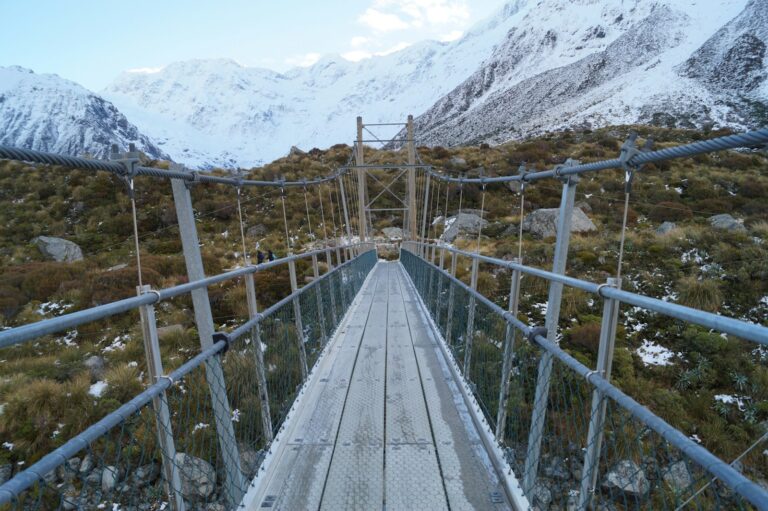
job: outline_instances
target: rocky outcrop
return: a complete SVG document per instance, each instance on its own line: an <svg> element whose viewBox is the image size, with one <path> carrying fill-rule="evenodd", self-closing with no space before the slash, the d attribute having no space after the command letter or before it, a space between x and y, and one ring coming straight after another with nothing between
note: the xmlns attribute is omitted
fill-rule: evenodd
<svg viewBox="0 0 768 511"><path fill-rule="evenodd" d="M672 231L677 228L677 226L674 222L666 221L665 221L655 230L656 234L663 235L668 233Z"/></svg>
<svg viewBox="0 0 768 511"><path fill-rule="evenodd" d="M526 216L523 221L523 230L541 238L553 237L557 235L557 221L559 213L559 209L554 208L550 209L541 209L534 211ZM582 210L575 207L572 214L571 231L576 233L596 231L597 227L593 223Z"/></svg>
<svg viewBox="0 0 768 511"><path fill-rule="evenodd" d="M631 460L622 460L612 467L605 476L603 480L602 487L610 493L614 495L618 492L627 496L635 498L641 498L645 496L650 489L650 483L646 476L645 471L637 464Z"/></svg>
<svg viewBox="0 0 768 511"><path fill-rule="evenodd" d="M403 240L403 229L396 227L387 227L382 229L382 232L388 240Z"/></svg>
<svg viewBox="0 0 768 511"><path fill-rule="evenodd" d="M61 238L45 236L40 236L33 239L32 241L38 248L43 255L48 258L60 262L73 262L83 260L83 254L81 248L75 243L65 239Z"/></svg>
<svg viewBox="0 0 768 511"><path fill-rule="evenodd" d="M92 381L102 380L105 372L105 361L103 357L94 355L85 360L84 365L88 370ZM89 463L94 463L87 455L86 460L89 460ZM85 459L83 463L85 464Z"/></svg>
<svg viewBox="0 0 768 511"><path fill-rule="evenodd" d="M678 461L669 465L665 470L663 474L663 481L676 493L680 493L687 490L693 483L693 478L687 464L683 461Z"/></svg>
<svg viewBox="0 0 768 511"><path fill-rule="evenodd" d="M440 238L446 242L453 242L461 233L468 234L477 234L481 228L483 228L489 223L477 214L463 212L448 218L445 223L445 230Z"/></svg>
<svg viewBox="0 0 768 511"><path fill-rule="evenodd" d="M738 220L729 214L720 214L710 217L709 220L710 224L713 228L723 230L738 232L746 232L746 229L741 220Z"/></svg>

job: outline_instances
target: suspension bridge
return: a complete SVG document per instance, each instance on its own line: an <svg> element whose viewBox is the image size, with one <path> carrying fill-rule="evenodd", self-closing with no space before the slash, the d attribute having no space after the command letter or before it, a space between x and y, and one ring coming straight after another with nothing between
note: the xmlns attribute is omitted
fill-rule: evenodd
<svg viewBox="0 0 768 511"><path fill-rule="evenodd" d="M177 165L168 170L141 166L138 153L114 151L110 161L97 161L0 146L0 158L112 173L125 182L132 203L135 255L141 258L134 189L137 176L170 181L189 282L158 290L142 283L140 260L136 296L0 332L0 350L138 309L149 381L141 393L41 458L24 464L0 488L0 509L209 509L546 509L550 501L565 509L768 509L768 491L610 383L619 307L628 305L763 345L768 344L768 328L621 289L621 256L615 276L604 282L590 282L565 275L576 187L581 175L611 169L624 170L626 195L623 230L633 178L645 164L729 149L761 147L768 143L768 129L654 151L629 138L615 159L582 165L572 160L548 170L521 169L517 175L491 177L454 177L421 162L416 151L411 117L403 127L406 162L365 163L365 132L382 142L358 117L357 140L349 162L327 177L297 181L262 181L192 172ZM518 181L522 214L526 188L544 179L563 183L551 271L523 264L520 244L517 259L509 261L481 255L479 249L471 253L429 238L432 207L440 199L430 182L482 188ZM245 241L239 192L246 187L280 188L286 239L291 250L283 191L333 185L338 191L329 211L338 210L345 235L323 238L319 248L253 265ZM244 258L238 268L212 277L204 274L191 188L202 181L236 189ZM603 304L597 365L589 368L556 343L564 288L577 289ZM198 353L171 371L165 371L155 310L159 303L190 295L200 344ZM226 282L244 286L249 315L225 330L215 330L208 288ZM404 237L397 261L381 261L371 237L372 215L383 209L402 212ZM544 325L527 324L519 319L522 277L544 280L549 291ZM290 283L284 298L260 311L254 275L287 266ZM480 267L510 272L509 302L503 307L477 291ZM313 279L299 287L298 263L311 265ZM397 207L379 208L375 202L386 193L396 198ZM455 277L458 265L471 267L469 283ZM541 478L557 481L544 498ZM379 182L378 195L370 197L369 180ZM674 469L676 486L664 483ZM375 171L389 171L385 181Z"/></svg>

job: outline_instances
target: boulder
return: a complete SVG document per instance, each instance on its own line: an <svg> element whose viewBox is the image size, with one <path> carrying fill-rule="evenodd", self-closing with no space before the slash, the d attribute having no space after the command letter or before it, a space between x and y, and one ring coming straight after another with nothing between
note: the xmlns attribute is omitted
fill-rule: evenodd
<svg viewBox="0 0 768 511"><path fill-rule="evenodd" d="M215 491L216 485L216 473L214 467L210 464L203 460L185 453L176 453L175 458L175 463L179 468L184 498L190 501L198 501L207 499Z"/></svg>
<svg viewBox="0 0 768 511"><path fill-rule="evenodd" d="M523 230L529 232L538 237L543 238L554 237L557 233L557 223L559 211L556 207L551 209L540 209L532 212L525 216L523 223ZM572 215L572 219L571 232L588 232L598 230L594 224L580 208L574 208Z"/></svg>
<svg viewBox="0 0 768 511"><path fill-rule="evenodd" d="M693 478L687 464L683 461L678 461L669 465L663 472L663 480L674 492L678 494L688 490L693 483Z"/></svg>
<svg viewBox="0 0 768 511"><path fill-rule="evenodd" d="M382 229L382 232L388 240L403 240L403 232L401 228L397 227L387 227Z"/></svg>
<svg viewBox="0 0 768 511"><path fill-rule="evenodd" d="M666 221L665 221L657 228L655 232L660 235L666 234L677 228L676 224L674 222Z"/></svg>
<svg viewBox="0 0 768 511"><path fill-rule="evenodd" d="M742 221L738 220L729 214L718 214L720 215L715 215L709 218L710 225L716 229L740 232L746 232L746 229L743 224Z"/></svg>
<svg viewBox="0 0 768 511"><path fill-rule="evenodd" d="M592 208L590 204L588 202L584 201L579 201L574 204L574 207L578 208L585 212L592 212Z"/></svg>
<svg viewBox="0 0 768 511"><path fill-rule="evenodd" d="M78 474L81 462L80 458L74 457L69 459L62 465L57 468L57 475L59 479L67 483L73 481Z"/></svg>
<svg viewBox="0 0 768 511"><path fill-rule="evenodd" d="M0 466L0 485L11 479L13 470L13 464L4 464Z"/></svg>
<svg viewBox="0 0 768 511"><path fill-rule="evenodd" d="M289 153L289 156L299 156L307 154L302 150L300 149L296 146L291 146Z"/></svg>
<svg viewBox="0 0 768 511"><path fill-rule="evenodd" d="M629 497L640 498L644 497L648 492L650 488L650 483L643 469L632 460L622 460L612 467L612 469L606 474L602 483L602 487L609 492L620 492Z"/></svg>
<svg viewBox="0 0 768 511"><path fill-rule="evenodd" d="M160 476L160 466L156 463L148 463L150 464L143 465L137 468L132 475L133 485L137 487L143 487L153 483Z"/></svg>
<svg viewBox="0 0 768 511"><path fill-rule="evenodd" d="M183 335L185 331L184 327L180 324L174 324L157 328L158 339L163 340L167 338L172 336Z"/></svg>
<svg viewBox="0 0 768 511"><path fill-rule="evenodd" d="M268 231L266 227L262 224L257 224L247 228L246 235L250 237L260 237L266 235Z"/></svg>
<svg viewBox="0 0 768 511"><path fill-rule="evenodd" d="M543 510L548 509L550 504L552 501L552 494L550 490L546 485L539 481L537 481L533 487L532 496L532 500L531 504L539 509Z"/></svg>
<svg viewBox="0 0 768 511"><path fill-rule="evenodd" d="M97 468L91 471L84 479L86 485L94 487L101 484L103 469Z"/></svg>
<svg viewBox="0 0 768 511"><path fill-rule="evenodd" d="M95 381L101 380L103 378L105 371L105 361L103 357L94 355L85 360L84 365L89 371L91 379ZM85 457L88 459L88 456Z"/></svg>
<svg viewBox="0 0 768 511"><path fill-rule="evenodd" d="M60 262L73 262L82 260L83 256L81 248L73 242L61 238L45 236L40 236L33 239L32 241L38 248L43 255L48 258Z"/></svg>
<svg viewBox="0 0 768 511"><path fill-rule="evenodd" d="M93 455L89 453L85 456L80 464L79 468L79 472L81 476L86 475L92 471L95 467L95 461Z"/></svg>
<svg viewBox="0 0 768 511"><path fill-rule="evenodd" d="M570 471L563 460L560 458L553 458L550 464L544 467L543 472L544 476L551 479L562 481L567 481L570 477Z"/></svg>
<svg viewBox="0 0 768 511"><path fill-rule="evenodd" d="M467 163L465 159L457 156L455 156L450 159L450 164L455 167L464 167L468 164Z"/></svg>
<svg viewBox="0 0 768 511"><path fill-rule="evenodd" d="M258 470L261 461L263 457L263 452L254 450L242 445L241 444L239 451L241 466L244 473L250 478L254 476Z"/></svg>
<svg viewBox="0 0 768 511"><path fill-rule="evenodd" d="M448 218L445 224L446 228L440 238L448 243L453 242L460 233L477 234L480 228L484 227L489 223L476 214L463 212L459 214Z"/></svg>
<svg viewBox="0 0 768 511"><path fill-rule="evenodd" d="M106 493L114 490L120 478L120 471L118 467L112 466L106 466L101 474L101 487L102 491Z"/></svg>

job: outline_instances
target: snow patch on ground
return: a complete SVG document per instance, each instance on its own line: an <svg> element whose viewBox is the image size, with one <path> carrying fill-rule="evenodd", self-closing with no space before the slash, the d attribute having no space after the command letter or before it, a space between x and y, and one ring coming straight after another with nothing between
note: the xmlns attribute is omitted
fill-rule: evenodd
<svg viewBox="0 0 768 511"><path fill-rule="evenodd" d="M648 340L644 340L642 345L636 350L636 352L646 366L668 366L673 365L673 358L675 357L675 353L663 346Z"/></svg>
<svg viewBox="0 0 768 511"><path fill-rule="evenodd" d="M105 381L98 381L91 385L88 392L92 397L100 398L108 387L108 383Z"/></svg>
<svg viewBox="0 0 768 511"><path fill-rule="evenodd" d="M732 395L724 394L719 394L714 396L715 401L721 402L725 404L736 404L740 412L745 409L745 402L748 398L741 396Z"/></svg>

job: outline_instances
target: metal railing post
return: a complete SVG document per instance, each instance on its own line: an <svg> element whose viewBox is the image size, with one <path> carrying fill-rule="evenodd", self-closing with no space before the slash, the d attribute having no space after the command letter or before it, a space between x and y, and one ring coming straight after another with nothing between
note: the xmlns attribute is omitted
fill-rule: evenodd
<svg viewBox="0 0 768 511"><path fill-rule="evenodd" d="M428 207L430 187L430 174L425 172L425 180L424 201L422 215L422 220L421 233L420 237L422 242L426 243L427 226L428 214ZM424 259L426 259L426 254L429 247L425 244L421 246L422 254L424 254Z"/></svg>
<svg viewBox="0 0 768 511"><path fill-rule="evenodd" d="M260 328L259 322L254 327L251 331L251 338L253 345L258 389L261 409L262 429L264 433L266 444L270 443L273 439L273 434L266 376ZM258 314L258 304L256 294L255 280L252 272L245 276L246 296L249 316L249 320L255 318ZM246 264L250 264L250 260L246 260Z"/></svg>
<svg viewBox="0 0 768 511"><path fill-rule="evenodd" d="M600 454L604 431L606 412L606 402L604 394L597 389L592 392L592 400L589 427L577 509L586 510L596 487ZM617 327L618 316L620 301L605 297L604 303L600 334L600 339L596 372L610 382ZM606 282L607 286L618 288L621 280L610 278Z"/></svg>
<svg viewBox="0 0 768 511"><path fill-rule="evenodd" d="M436 303L439 304L439 302L442 292L444 277L438 272L437 282L436 297ZM444 269L445 255L445 247L440 247L439 267L441 270ZM440 324L440 312L442 308L439 305L435 307L436 311L435 323L438 325Z"/></svg>
<svg viewBox="0 0 768 511"><path fill-rule="evenodd" d="M327 343L326 328L325 316L322 303L321 292L320 285L315 285L315 292L317 312L321 327L321 336L323 347ZM312 258L313 274L315 280L319 279L320 274L319 273L318 259L317 254L313 253L311 257Z"/></svg>
<svg viewBox="0 0 768 511"><path fill-rule="evenodd" d="M503 442L507 415L507 409L511 382L512 364L515 343L517 335L517 331L512 325L507 322L505 334L501 380L495 436L498 442ZM514 317L518 317L519 307L520 285L521 273L519 269L513 269L511 279L509 298L509 311ZM521 264L521 260L516 258L512 261L517 264Z"/></svg>
<svg viewBox="0 0 768 511"><path fill-rule="evenodd" d="M464 371L465 378L471 383L471 372L470 374L472 352L474 332L474 324L476 308L476 302L474 294L470 294L467 325L465 336ZM479 259L473 257L471 268L471 281L470 285L472 290L476 292L477 286Z"/></svg>
<svg viewBox="0 0 768 511"><path fill-rule="evenodd" d="M527 449L522 489L526 495L531 495L536 479L540 458L542 441L546 417L546 413L553 361L553 355L548 351L543 350L538 368L537 379ZM576 188L579 178L575 176L569 176L564 183L557 226L557 238L555 248L553 267L552 273L564 274L565 270L570 236ZM563 287L561 282L550 282L549 293L545 324L548 339L554 342L557 333Z"/></svg>
<svg viewBox="0 0 768 511"><path fill-rule="evenodd" d="M303 325L302 320L300 303L298 297L292 299L295 319L295 324L297 331L297 340L299 351L299 357L302 381L306 381L308 374L308 370ZM298 289L295 263L295 259L290 259L288 263L291 288L291 292L295 293Z"/></svg>
<svg viewBox="0 0 768 511"><path fill-rule="evenodd" d="M335 294L332 289L332 285L329 277L329 284L328 282L330 296L332 319L333 317L333 324L336 325L339 321L337 313ZM334 268L332 261L332 257L330 249L325 250L326 257L326 261L328 268L329 274Z"/></svg>
<svg viewBox="0 0 768 511"><path fill-rule="evenodd" d="M221 361L221 357L217 356L206 360L206 378L211 397L211 403L214 415L218 440L223 459L225 475L225 491L229 502L233 507L241 501L244 493L245 483L241 466L238 447L235 437L230 406L228 400ZM171 179L173 195L189 282L200 280L205 278L190 191L185 180L179 179ZM214 327L207 287L203 287L191 292L196 325L202 350L213 346ZM173 170L184 171L184 166L172 165Z"/></svg>
<svg viewBox="0 0 768 511"><path fill-rule="evenodd" d="M448 309L446 321L446 344L450 347L452 338L452 326L455 296L455 286L453 282L449 282L449 289ZM455 278L458 254L452 252L451 257L451 276Z"/></svg>
<svg viewBox="0 0 768 511"><path fill-rule="evenodd" d="M173 511L185 511L185 506L182 491L181 478L175 460L176 451L166 391L164 391L152 399L155 416L157 439L161 454L165 488ZM139 308L147 367L151 384L157 383L159 377L164 376L164 372L161 358L155 313L153 305L143 305ZM151 286L145 285L137 288L139 295L151 292Z"/></svg>

